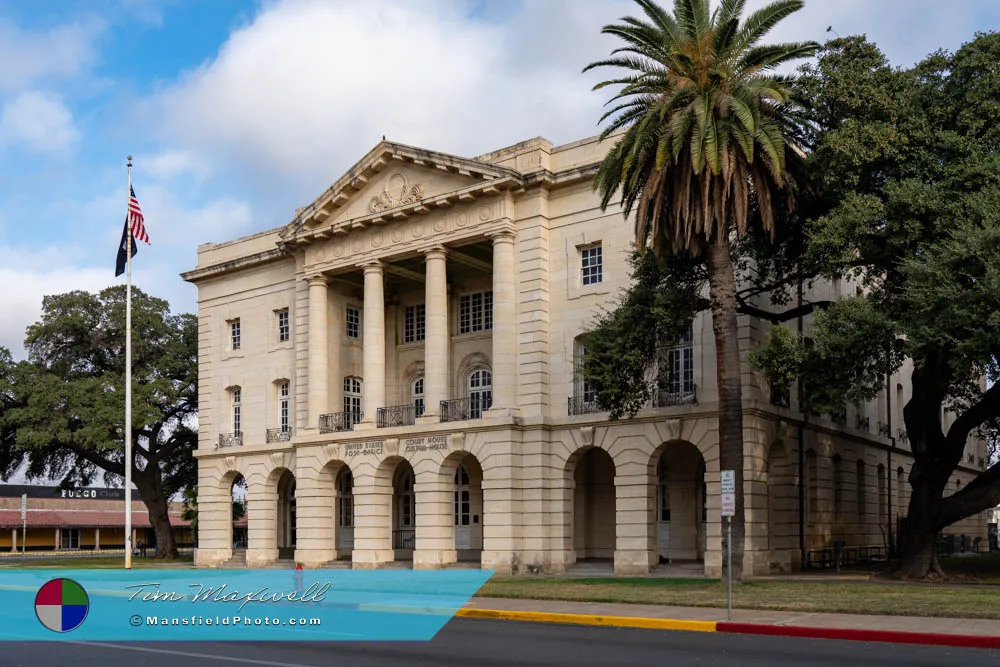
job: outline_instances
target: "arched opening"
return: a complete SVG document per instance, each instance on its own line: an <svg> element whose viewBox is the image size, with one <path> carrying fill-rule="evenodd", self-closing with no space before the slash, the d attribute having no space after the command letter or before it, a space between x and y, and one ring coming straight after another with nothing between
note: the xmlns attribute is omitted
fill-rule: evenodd
<svg viewBox="0 0 1000 667"><path fill-rule="evenodd" d="M415 476L413 468L408 461L400 459L396 466L393 474L392 533L392 543L394 554L394 560L401 561L407 560L412 561L415 544L416 507L415 486Z"/></svg>
<svg viewBox="0 0 1000 667"><path fill-rule="evenodd" d="M465 562L480 562L483 548L483 514L482 469L476 457L470 454L466 454L458 460L454 475L454 501L453 506L454 528L454 539L458 560Z"/></svg>
<svg viewBox="0 0 1000 667"><path fill-rule="evenodd" d="M573 543L576 561L591 560L613 560L616 537L616 498L614 482L615 468L612 458L606 451L598 448L591 448L580 457L574 468L573 519Z"/></svg>
<svg viewBox="0 0 1000 667"><path fill-rule="evenodd" d="M277 487L277 507L276 520L278 559L293 559L296 542L296 509L295 492L296 484L294 475L289 470L284 470L279 477Z"/></svg>
<svg viewBox="0 0 1000 667"><path fill-rule="evenodd" d="M340 559L349 560L354 544L354 515L353 476L349 467L343 464L335 479L336 498L335 517L335 545Z"/></svg>
<svg viewBox="0 0 1000 667"><path fill-rule="evenodd" d="M658 454L654 454L656 462L656 494L655 515L657 554L661 563L703 561L707 542L707 507L704 458L696 446L685 442L677 442L664 445Z"/></svg>
<svg viewBox="0 0 1000 667"><path fill-rule="evenodd" d="M768 529L768 541L770 557L770 565L773 570L788 571L792 569L793 560L797 539L797 492L791 463L781 442L774 442L769 450L767 467Z"/></svg>

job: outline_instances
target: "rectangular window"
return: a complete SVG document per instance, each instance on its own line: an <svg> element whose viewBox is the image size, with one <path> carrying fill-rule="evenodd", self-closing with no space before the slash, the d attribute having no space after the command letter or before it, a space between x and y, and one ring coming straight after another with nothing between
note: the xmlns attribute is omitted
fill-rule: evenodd
<svg viewBox="0 0 1000 667"><path fill-rule="evenodd" d="M459 306L459 334L465 334L481 331L492 330L493 318L493 292L490 290L461 296Z"/></svg>
<svg viewBox="0 0 1000 667"><path fill-rule="evenodd" d="M80 543L79 529L73 528L63 528L61 531L61 549L79 549Z"/></svg>
<svg viewBox="0 0 1000 667"><path fill-rule="evenodd" d="M282 432L288 432L290 425L290 390L288 382L284 382L279 385L279 421Z"/></svg>
<svg viewBox="0 0 1000 667"><path fill-rule="evenodd" d="M419 305L406 306L404 310L404 343L411 343L425 340L426 314L424 303Z"/></svg>
<svg viewBox="0 0 1000 667"><path fill-rule="evenodd" d="M234 434L238 435L242 432L241 413L241 389L234 389L232 392L232 425Z"/></svg>
<svg viewBox="0 0 1000 667"><path fill-rule="evenodd" d="M346 377L344 380L344 388L343 407L346 414L345 418L348 424L353 424L361 421L362 409L362 392L361 379L356 377Z"/></svg>
<svg viewBox="0 0 1000 667"><path fill-rule="evenodd" d="M602 245L598 244L593 246L581 249L581 270L582 282L583 286L598 284L602 282L603 276Z"/></svg>
<svg viewBox="0 0 1000 667"><path fill-rule="evenodd" d="M235 319L230 321L230 336L231 350L236 351L241 349L241 327L240 318Z"/></svg>
<svg viewBox="0 0 1000 667"><path fill-rule="evenodd" d="M286 342L290 340L290 326L289 313L288 309L283 309L276 312L278 332L278 342Z"/></svg>
<svg viewBox="0 0 1000 667"><path fill-rule="evenodd" d="M667 377L668 392L675 394L688 394L694 391L693 332L690 324L688 329L667 352Z"/></svg>
<svg viewBox="0 0 1000 667"><path fill-rule="evenodd" d="M346 311L346 333L349 338L358 339L360 338L360 311L356 308L351 306L347 306Z"/></svg>

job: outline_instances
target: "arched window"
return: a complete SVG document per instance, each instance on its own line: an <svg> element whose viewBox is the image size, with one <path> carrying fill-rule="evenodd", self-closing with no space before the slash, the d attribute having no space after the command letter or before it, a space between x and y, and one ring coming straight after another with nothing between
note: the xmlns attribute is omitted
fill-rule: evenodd
<svg viewBox="0 0 1000 667"><path fill-rule="evenodd" d="M865 511L865 497L866 491L865 486L866 482L865 477L865 465L863 461L859 459L856 465L856 501L857 517L859 522L863 522Z"/></svg>
<svg viewBox="0 0 1000 667"><path fill-rule="evenodd" d="M487 369L478 369L471 372L468 377L468 381L467 385L468 389L469 409L470 418L474 419L481 418L484 411L488 410L492 404L492 378L491 371Z"/></svg>
<svg viewBox="0 0 1000 667"><path fill-rule="evenodd" d="M290 383L287 381L283 381L278 384L279 428L282 433L287 433L290 429Z"/></svg>
<svg viewBox="0 0 1000 667"><path fill-rule="evenodd" d="M240 387L233 387L230 391L231 419L232 433L237 436L241 435L242 431L242 407L241 403L242 395L242 391Z"/></svg>
<svg viewBox="0 0 1000 667"><path fill-rule="evenodd" d="M897 516L906 516L905 493L905 483L906 485L905 472L902 466L897 469Z"/></svg>
<svg viewBox="0 0 1000 667"><path fill-rule="evenodd" d="M468 473L464 465L460 465L456 472L455 479L456 490L454 496L454 504L455 526L470 526L471 506L470 481Z"/></svg>
<svg viewBox="0 0 1000 667"><path fill-rule="evenodd" d="M414 473L411 468L400 482L399 495L399 528L413 527L415 523L414 482Z"/></svg>
<svg viewBox="0 0 1000 667"><path fill-rule="evenodd" d="M877 468L878 480L878 501L879 521L880 525L888 525L888 504L887 485L886 470L883 464L879 464Z"/></svg>
<svg viewBox="0 0 1000 667"><path fill-rule="evenodd" d="M338 480L338 524L342 527L353 527L353 478L350 469L345 467L341 473Z"/></svg>
<svg viewBox="0 0 1000 667"><path fill-rule="evenodd" d="M414 407L415 416L419 417L423 415L425 408L424 383L424 378L421 377L414 380L411 385L411 389L412 403Z"/></svg>
<svg viewBox="0 0 1000 667"><path fill-rule="evenodd" d="M805 515L810 523L817 523L819 516L819 492L818 469L818 458L815 450L807 449L805 459L807 479L807 493L805 494L808 505L805 509Z"/></svg>
<svg viewBox="0 0 1000 667"><path fill-rule="evenodd" d="M843 479L842 460L839 455L833 455L833 487L834 509L835 518L840 519L843 515Z"/></svg>
<svg viewBox="0 0 1000 667"><path fill-rule="evenodd" d="M350 425L360 422L363 418L362 403L362 379L358 377L349 376L344 378L344 390L343 405L345 416L345 424Z"/></svg>

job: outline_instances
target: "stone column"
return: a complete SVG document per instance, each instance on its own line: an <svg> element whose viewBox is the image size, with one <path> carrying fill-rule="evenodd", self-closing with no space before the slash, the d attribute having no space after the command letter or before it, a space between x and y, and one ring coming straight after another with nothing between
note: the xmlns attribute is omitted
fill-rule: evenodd
<svg viewBox="0 0 1000 667"><path fill-rule="evenodd" d="M214 470L206 466L199 469L198 522L198 545L195 551L195 563L197 567L217 567L232 557L233 550L232 505L233 501L231 487L225 482L220 482Z"/></svg>
<svg viewBox="0 0 1000 667"><path fill-rule="evenodd" d="M94 538L95 544L95 551L101 551L100 542L100 528L95 528Z"/></svg>
<svg viewBox="0 0 1000 667"><path fill-rule="evenodd" d="M312 276L308 278L309 284L308 350L308 431L318 430L319 416L327 411L329 362L327 281L323 276Z"/></svg>
<svg viewBox="0 0 1000 667"><path fill-rule="evenodd" d="M455 548L454 523L454 501L455 487L453 475L442 474L441 466L435 462L425 459L415 472L416 527L413 561L413 569L436 569L457 561L457 552Z"/></svg>
<svg viewBox="0 0 1000 667"><path fill-rule="evenodd" d="M54 535L54 549L58 551L61 547L61 529L57 528L56 527Z"/></svg>
<svg viewBox="0 0 1000 667"><path fill-rule="evenodd" d="M248 568L262 567L276 560L278 556L277 539L277 515L278 496L274 485L269 489L264 488L265 484L262 482L254 484L248 484L248 507L252 508L248 513L248 545L246 558Z"/></svg>
<svg viewBox="0 0 1000 667"><path fill-rule="evenodd" d="M17 553L18 549L18 528L13 528L12 531L12 551Z"/></svg>
<svg viewBox="0 0 1000 667"><path fill-rule="evenodd" d="M338 555L334 548L334 484L335 474L325 469L310 468L296 480L296 545L293 559L307 567L320 567L326 563L337 559Z"/></svg>
<svg viewBox="0 0 1000 667"><path fill-rule="evenodd" d="M504 229L493 235L493 317L492 352L493 406L488 416L508 416L516 412L517 372L516 286L517 282L515 259L515 234L514 230Z"/></svg>
<svg viewBox="0 0 1000 667"><path fill-rule="evenodd" d="M655 549L655 533L654 529L656 481L641 462L630 462L615 473L616 511L616 546L614 556L614 572L620 575L647 575L659 561Z"/></svg>
<svg viewBox="0 0 1000 667"><path fill-rule="evenodd" d="M392 503L393 493L391 473L379 474L372 468L357 470L354 479L353 495L354 499L354 547L352 551L352 569L377 569L394 560L394 552L392 546Z"/></svg>
<svg viewBox="0 0 1000 667"><path fill-rule="evenodd" d="M438 422L441 401L448 400L448 384L450 337L448 318L448 297L446 263L446 250L439 245L425 252L426 263L425 324L425 367L424 376L425 416L428 422Z"/></svg>
<svg viewBox="0 0 1000 667"><path fill-rule="evenodd" d="M385 407L385 322L384 275L382 262L375 261L364 265L363 361L364 401L363 406L364 416L362 428L375 428L377 409Z"/></svg>

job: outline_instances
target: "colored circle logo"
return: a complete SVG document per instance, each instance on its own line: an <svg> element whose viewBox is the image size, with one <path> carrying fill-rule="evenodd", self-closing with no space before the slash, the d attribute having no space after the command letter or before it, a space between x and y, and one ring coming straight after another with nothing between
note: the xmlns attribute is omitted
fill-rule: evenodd
<svg viewBox="0 0 1000 667"><path fill-rule="evenodd" d="M49 581L40 588L35 599L35 609L36 615L41 624L53 632L64 633L72 631L81 626L89 613L89 598L85 590L74 580L63 578L57 578Z"/></svg>

